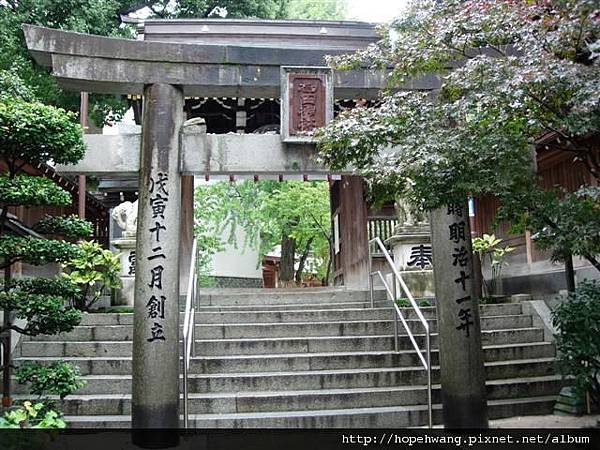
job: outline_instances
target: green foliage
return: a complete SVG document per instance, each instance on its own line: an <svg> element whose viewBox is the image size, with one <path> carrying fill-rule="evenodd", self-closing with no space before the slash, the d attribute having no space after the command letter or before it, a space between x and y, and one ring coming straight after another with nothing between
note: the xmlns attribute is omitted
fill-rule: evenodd
<svg viewBox="0 0 600 450"><path fill-rule="evenodd" d="M296 248L303 252L308 247L312 257L310 261L315 267L306 267L305 270L316 271L320 278L324 278L329 264L330 226L329 196L328 185L322 182L291 182L263 181L256 183L250 180L235 183L221 182L197 187L195 195L195 235L198 241L200 260L199 266L201 271L207 272L210 259L215 253L222 250L225 242L257 249L259 253L257 264L261 264L263 256L282 244L282 236L287 236L296 240ZM239 226L245 233L245 240L241 243L237 242L236 232ZM228 237L224 239L218 237L224 234Z"/></svg>
<svg viewBox="0 0 600 450"><path fill-rule="evenodd" d="M35 226L36 231L43 234L56 234L61 235L69 239L77 239L91 236L93 232L93 225L89 222L74 215L68 216L47 216L38 222Z"/></svg>
<svg viewBox="0 0 600 450"><path fill-rule="evenodd" d="M62 418L62 414L48 407L45 403L39 402L33 403L29 401L25 401L22 406L6 411L0 419L0 428L17 428L15 429L30 428L61 429L66 428L66 423Z"/></svg>
<svg viewBox="0 0 600 450"><path fill-rule="evenodd" d="M79 295L79 289L68 280L63 278L22 278L15 280L11 280L8 285L8 290L16 290L23 293L23 295L35 294L46 295L57 295L71 301ZM7 290L1 283L0 286L3 290Z"/></svg>
<svg viewBox="0 0 600 450"><path fill-rule="evenodd" d="M82 293L81 301L76 304L78 308L84 311L88 309L99 299L106 288L117 288L121 287L121 281L119 275L121 269L119 256L108 250L103 249L101 245L92 241L84 241L79 244L80 254L76 257L66 262L63 266L68 272L62 275L68 280L75 285L79 286Z"/></svg>
<svg viewBox="0 0 600 450"><path fill-rule="evenodd" d="M487 259L489 265L491 270L491 277L489 281L482 277L486 297L498 294L497 289L498 283L500 279L503 266L507 264L505 261L507 254L515 250L508 246L500 247L502 240L491 234L483 234L482 237L473 238L472 243L473 251L479 254L479 258L482 263Z"/></svg>
<svg viewBox="0 0 600 450"><path fill-rule="evenodd" d="M204 0L178 0L173 2L166 0L160 1L151 1L146 3L152 4L154 15L163 18L192 17L190 18L219 17L219 11L223 11L227 18L258 18L275 19L285 17L288 0L248 0L241 2L237 0L220 0L216 1Z"/></svg>
<svg viewBox="0 0 600 450"><path fill-rule="evenodd" d="M287 17L291 19L329 20L345 20L347 13L347 4L346 0L293 0L289 2Z"/></svg>
<svg viewBox="0 0 600 450"><path fill-rule="evenodd" d="M18 98L22 100L31 102L35 100L35 96L29 87L25 85L18 75L5 70L0 69L0 101L6 97Z"/></svg>
<svg viewBox="0 0 600 450"><path fill-rule="evenodd" d="M85 380L80 380L80 372L78 366L63 361L59 361L46 365L35 363L26 363L17 368L15 375L19 383L23 384L30 383L30 392L34 395L42 396L57 395L61 400L86 385Z"/></svg>
<svg viewBox="0 0 600 450"><path fill-rule="evenodd" d="M215 1L203 0L153 0L145 1L123 0L70 0L66 1L44 0L21 0L0 2L0 28L4 32L0 41L0 69L4 69L18 75L37 98L44 103L60 106L71 111L79 111L79 93L64 91L59 88L55 79L48 71L34 63L27 51L21 27L23 23L106 36L115 36L133 38L136 30L131 26L121 22L120 17L147 7L151 9L151 17L168 18L188 17L199 18L207 17L217 7L226 8L228 18L240 18L253 17L274 19L287 17L288 0L219 0ZM90 116L97 125L103 125L120 119L128 107L128 102L119 96L92 94L90 98Z"/></svg>
<svg viewBox="0 0 600 450"><path fill-rule="evenodd" d="M515 225L513 231L520 231L527 229L535 233L535 239L538 249L552 251L552 260L563 261L571 255L581 256L594 261L594 255L600 254L600 187L584 187L573 193L568 193L563 190L543 191L539 189L523 191L504 199L499 214L499 219L512 220Z"/></svg>
<svg viewBox="0 0 600 450"><path fill-rule="evenodd" d="M424 299L419 302L419 306L422 307L431 307L432 305L432 303L428 300Z"/></svg>
<svg viewBox="0 0 600 450"><path fill-rule="evenodd" d="M5 261L15 262L20 261L34 265L41 265L53 262L66 262L80 255L81 251L77 245L62 241L50 240L28 236L20 236L4 235L0 237L0 257Z"/></svg>
<svg viewBox="0 0 600 450"><path fill-rule="evenodd" d="M42 205L61 206L68 206L72 204L73 199L71 194L60 187L50 179L41 176L21 175L17 175L12 178L5 175L0 175L0 205L16 206L20 205L27 206L38 206Z"/></svg>
<svg viewBox="0 0 600 450"><path fill-rule="evenodd" d="M410 301L406 298L398 298L397 300L396 298L396 303L399 307L404 308L412 307Z"/></svg>
<svg viewBox="0 0 600 450"><path fill-rule="evenodd" d="M555 337L562 370L564 375L569 375L575 377L575 389L580 398L584 399L586 393L590 393L592 400L600 406L600 282L596 281L584 281L576 288L575 292L569 294L568 298L557 306L552 313L552 323L558 331Z"/></svg>
<svg viewBox="0 0 600 450"><path fill-rule="evenodd" d="M27 323L23 329L12 324L12 329L21 333L33 336L41 334L56 334L70 331L81 322L81 312L78 310L68 305L64 297L58 295L46 294L30 294L26 292L18 290L4 291L0 293L0 307L6 310L11 310L15 314L16 318L27 320Z"/></svg>
<svg viewBox="0 0 600 450"><path fill-rule="evenodd" d="M58 87L56 80L47 70L34 63L27 51L21 27L23 23L108 36L116 36L133 37L134 31L128 26L120 28L120 18L118 11L122 8L131 6L134 2L118 0L75 0L63 1L41 0L20 0L16 2L8 2L0 3L0 27L3 31L3 38L0 42L0 69L5 69L19 76L23 82L35 95L37 99L45 103L60 106L72 111L79 111L79 93L64 91ZM107 104L113 103L115 116L119 117L126 109L128 103L112 96L102 95L91 95L90 100L90 111L104 110ZM103 116L99 125L105 121Z"/></svg>
<svg viewBox="0 0 600 450"><path fill-rule="evenodd" d="M600 167L595 151L581 138L600 133L600 67L597 48L600 23L597 19L597 2L586 0L546 2L469 1L443 0L412 2L402 16L389 27L383 27L381 42L355 54L330 58L331 64L340 69L362 67L384 69L392 89L384 93L378 108L359 108L343 113L318 134L322 160L336 169L353 166L374 185L391 185L397 195L407 194L413 202L428 209L464 200L467 196L496 195L508 203L511 196L532 193L537 190L531 162L531 149L541 134L554 133L559 137L555 149L574 157L598 180ZM441 89L434 95L416 90L401 90L406 83L435 71L441 82ZM389 193L390 189L372 189ZM571 240L569 246L579 245Z"/></svg>
<svg viewBox="0 0 600 450"><path fill-rule="evenodd" d="M85 150L81 127L76 121L76 116L62 109L38 103L31 103L18 99L5 97L0 100L0 156L9 159L19 159L34 164L46 163L50 160L58 164L75 164L83 157Z"/></svg>

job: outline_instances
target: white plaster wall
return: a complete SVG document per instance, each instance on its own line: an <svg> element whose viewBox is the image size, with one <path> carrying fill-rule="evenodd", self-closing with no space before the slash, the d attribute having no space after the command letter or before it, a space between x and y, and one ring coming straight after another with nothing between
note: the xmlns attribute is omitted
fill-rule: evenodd
<svg viewBox="0 0 600 450"><path fill-rule="evenodd" d="M262 265L257 265L259 252L250 248L244 249L243 243L245 238L245 233L241 228L236 228L236 236L238 244L237 249L230 245L225 245L225 251L215 254L212 261L212 276L229 277L256 278L262 278ZM223 241L227 240L229 230L222 235Z"/></svg>

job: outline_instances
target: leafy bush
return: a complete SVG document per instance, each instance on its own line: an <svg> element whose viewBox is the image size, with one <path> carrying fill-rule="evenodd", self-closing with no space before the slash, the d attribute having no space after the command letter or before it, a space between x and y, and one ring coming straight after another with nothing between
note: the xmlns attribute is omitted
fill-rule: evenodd
<svg viewBox="0 0 600 450"><path fill-rule="evenodd" d="M5 70L0 70L0 99L3 97L8 97L19 98L26 101L34 101L35 97L30 87L24 84L22 79L11 71Z"/></svg>
<svg viewBox="0 0 600 450"><path fill-rule="evenodd" d="M77 245L62 241L44 239L28 236L24 237L8 235L5 235L0 238L0 256L3 260L13 262L20 261L34 265L41 265L53 262L66 262L81 254L81 250Z"/></svg>
<svg viewBox="0 0 600 450"><path fill-rule="evenodd" d="M432 304L429 300L425 299L420 301L420 307L431 307L432 305Z"/></svg>
<svg viewBox="0 0 600 450"><path fill-rule="evenodd" d="M68 216L47 216L38 222L35 226L35 230L40 233L47 234L55 234L63 236L70 239L77 239L91 236L93 232L93 227L91 223L74 215Z"/></svg>
<svg viewBox="0 0 600 450"><path fill-rule="evenodd" d="M82 158L85 152L85 147L80 126L77 122L77 115L62 109L35 102L30 103L17 98L1 97L0 102L0 155L6 158L21 159L33 164L46 163L51 160L59 164L75 164Z"/></svg>
<svg viewBox="0 0 600 450"><path fill-rule="evenodd" d="M406 308L411 306L411 304L409 300L405 298L399 298L397 299L396 300L396 304L400 307Z"/></svg>
<svg viewBox="0 0 600 450"><path fill-rule="evenodd" d="M44 177L25 175L18 175L12 178L5 176L0 176L0 203L4 205L9 205L13 206L17 205L36 206L41 205L68 206L72 203L73 199L71 194L60 187L50 179Z"/></svg>
<svg viewBox="0 0 600 450"><path fill-rule="evenodd" d="M595 404L600 406L600 281L584 281L570 294L566 300L558 305L552 312L552 323L558 331L555 337L559 353L560 366L564 375L575 376L575 391L580 398L585 398L585 394L589 393Z"/></svg>
<svg viewBox="0 0 600 450"><path fill-rule="evenodd" d="M82 310L88 310L100 297L105 288L117 288L121 287L121 281L119 275L121 269L119 255L115 255L109 250L105 250L98 244L92 241L85 241L78 244L81 252L76 258L72 259L62 266L69 272L62 275L75 285L79 286L82 293L80 300L75 306Z"/></svg>
<svg viewBox="0 0 600 450"><path fill-rule="evenodd" d="M40 334L56 334L70 331L81 322L81 312L77 309L71 306L67 305L65 298L59 295L41 294L32 294L21 291L0 292L0 308L7 310L12 310L17 318L27 320L27 324L22 328L15 325L10 326L12 329L21 333L33 336Z"/></svg>
<svg viewBox="0 0 600 450"><path fill-rule="evenodd" d="M23 278L16 280L11 280L8 286L9 290L17 290L24 293L35 294L48 294L61 296L67 299L73 299L81 294L80 293L79 289L68 280L63 278ZM1 282L0 284L1 290L6 290Z"/></svg>
<svg viewBox="0 0 600 450"><path fill-rule="evenodd" d="M499 246L502 241L493 234L483 234L483 237L477 237L472 240L473 251L479 254L480 261L483 263L485 257L487 257L491 270L491 278L487 282L483 276L482 278L486 296L497 294L497 286L501 276L502 267L507 264L505 261L506 255L515 249L509 246L501 247Z"/></svg>
<svg viewBox="0 0 600 450"><path fill-rule="evenodd" d="M33 403L29 401L25 401L22 406L5 412L4 416L0 418L0 428L56 428L61 429L66 428L66 424L62 418L62 414L54 410L47 405L41 402Z"/></svg>
<svg viewBox="0 0 600 450"><path fill-rule="evenodd" d="M28 363L21 366L15 371L15 375L19 383L30 383L30 392L35 395L41 396L56 395L63 399L68 395L72 394L78 389L84 387L87 383L80 379L80 372L77 366L62 361L58 361L48 365L44 365L36 363Z"/></svg>

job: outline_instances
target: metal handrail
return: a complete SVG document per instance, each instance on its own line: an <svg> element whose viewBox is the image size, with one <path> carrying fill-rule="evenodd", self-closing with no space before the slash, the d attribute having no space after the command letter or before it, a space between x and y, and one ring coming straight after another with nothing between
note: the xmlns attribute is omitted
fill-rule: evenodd
<svg viewBox="0 0 600 450"><path fill-rule="evenodd" d="M188 376L191 356L195 353L195 320L197 276L196 270L197 242L195 238L192 247L188 285L186 296L185 310L183 328L183 412L184 428L188 428L189 419L188 396L189 398L188 387Z"/></svg>
<svg viewBox="0 0 600 450"><path fill-rule="evenodd" d="M403 279L396 267L392 258L379 237L375 237L369 241L368 249L369 251L369 285L371 308L374 308L373 276L378 275L392 301L396 313L394 316L395 340L395 351L399 352L399 332L398 319L399 317L414 347L423 366L427 372L428 425L432 429L432 393L431 370L431 357L430 328L428 323ZM397 280L425 329L426 337L426 353L424 357L401 311L396 302L395 289ZM394 281L392 290L388 284L380 271L372 272L372 254L371 250L374 243L378 245L392 271Z"/></svg>

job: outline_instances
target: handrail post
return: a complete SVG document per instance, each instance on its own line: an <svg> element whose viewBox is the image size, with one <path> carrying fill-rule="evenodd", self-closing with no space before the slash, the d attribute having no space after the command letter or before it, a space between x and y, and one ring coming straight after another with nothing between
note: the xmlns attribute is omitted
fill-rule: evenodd
<svg viewBox="0 0 600 450"><path fill-rule="evenodd" d="M190 358L195 352L195 323L196 287L197 281L196 264L197 242L195 238L192 247L192 254L190 264L190 275L187 288L183 326L183 356L182 360L183 366L183 378L182 382L183 390L183 418L184 428L188 428L189 420L189 396L188 375L190 364ZM192 341L190 345L190 338Z"/></svg>
<svg viewBox="0 0 600 450"><path fill-rule="evenodd" d="M398 314L394 314L394 319L395 341L395 352L398 353L399 351L399 329L398 318Z"/></svg>
<svg viewBox="0 0 600 450"><path fill-rule="evenodd" d="M369 289L370 301L371 309L375 308L374 307L374 292L372 269L372 261L371 244L369 241L368 248L368 271L369 277L368 275Z"/></svg>
<svg viewBox="0 0 600 450"><path fill-rule="evenodd" d="M195 356L196 352L195 351L195 335L196 315L197 303L196 299L197 295L197 275L195 272L193 276L194 278L194 282L192 290L192 296L193 294L192 303L192 328L191 337L192 335L191 349L192 351L191 356Z"/></svg>
<svg viewBox="0 0 600 450"><path fill-rule="evenodd" d="M183 350L184 354L183 363L183 408L184 424L184 428L188 429L188 378L187 355L187 340L184 335L183 344Z"/></svg>
<svg viewBox="0 0 600 450"><path fill-rule="evenodd" d="M428 389L427 395L428 403L428 423L430 430L433 425L432 410L432 391L431 356L431 351L430 332L429 327L426 331L426 338L427 376L427 383Z"/></svg>

